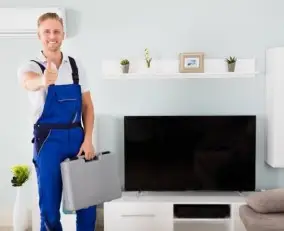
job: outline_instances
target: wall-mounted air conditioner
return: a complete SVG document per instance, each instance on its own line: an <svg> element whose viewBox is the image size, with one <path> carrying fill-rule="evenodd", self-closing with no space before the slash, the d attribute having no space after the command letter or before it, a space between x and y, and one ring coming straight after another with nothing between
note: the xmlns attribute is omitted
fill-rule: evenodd
<svg viewBox="0 0 284 231"><path fill-rule="evenodd" d="M0 8L0 37L37 37L37 21L40 15L47 12L54 12L58 14L63 19L64 29L66 34L66 21L65 12L64 8L56 7L29 8L27 7L19 7L15 8Z"/></svg>

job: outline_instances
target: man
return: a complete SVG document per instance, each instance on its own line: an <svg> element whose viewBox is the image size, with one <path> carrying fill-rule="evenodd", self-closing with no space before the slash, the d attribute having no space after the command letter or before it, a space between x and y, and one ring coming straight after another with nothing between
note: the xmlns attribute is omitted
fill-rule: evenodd
<svg viewBox="0 0 284 231"><path fill-rule="evenodd" d="M61 52L61 45L64 38L63 21L56 13L47 13L38 18L38 37L43 45L43 49L35 60L30 61L19 69L18 76L23 86L28 92L33 107L34 133L33 144L34 142L34 152L33 161L36 168L37 174L39 193L39 203L41 218L41 227L40 231L62 231L62 226L60 220L60 208L62 192L62 184L61 179L60 164L64 159L84 154L87 161L95 157L95 151L92 142L92 135L94 123L94 110L83 67L78 61L66 55ZM77 211L77 231L94 231L96 218L96 207L95 206ZM83 122L83 128L81 124L81 117Z"/></svg>

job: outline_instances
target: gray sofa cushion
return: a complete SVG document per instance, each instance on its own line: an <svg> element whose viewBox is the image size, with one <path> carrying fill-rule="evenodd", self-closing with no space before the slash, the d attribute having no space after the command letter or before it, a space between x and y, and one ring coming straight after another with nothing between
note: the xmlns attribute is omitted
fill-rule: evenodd
<svg viewBox="0 0 284 231"><path fill-rule="evenodd" d="M246 205L242 205L239 211L240 217L247 231L283 231L284 229L284 213L271 213L267 214L257 213L248 206Z"/></svg>
<svg viewBox="0 0 284 231"><path fill-rule="evenodd" d="M247 204L255 211L261 213L271 213L284 212L284 189L272 189L265 191L261 192L257 192L249 195L246 199Z"/></svg>

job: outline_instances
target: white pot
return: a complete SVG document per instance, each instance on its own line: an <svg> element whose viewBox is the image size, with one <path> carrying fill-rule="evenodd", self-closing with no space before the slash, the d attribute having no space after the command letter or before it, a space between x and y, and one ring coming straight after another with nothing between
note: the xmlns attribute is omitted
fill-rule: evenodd
<svg viewBox="0 0 284 231"><path fill-rule="evenodd" d="M28 207L27 209L26 199L24 193L24 191L22 187L16 187L17 193L16 192L16 197L14 205L13 218L13 231L26 231L28 228L29 224Z"/></svg>

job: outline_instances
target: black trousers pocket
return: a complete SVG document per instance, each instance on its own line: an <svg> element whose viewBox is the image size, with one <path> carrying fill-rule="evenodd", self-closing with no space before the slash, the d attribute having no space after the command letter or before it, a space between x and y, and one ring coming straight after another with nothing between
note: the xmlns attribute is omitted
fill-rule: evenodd
<svg viewBox="0 0 284 231"><path fill-rule="evenodd" d="M48 138L49 134L50 136L51 130L49 129L41 129L39 130L34 130L34 138L32 139L32 143L34 143L36 154L40 154L39 153L42 147Z"/></svg>

